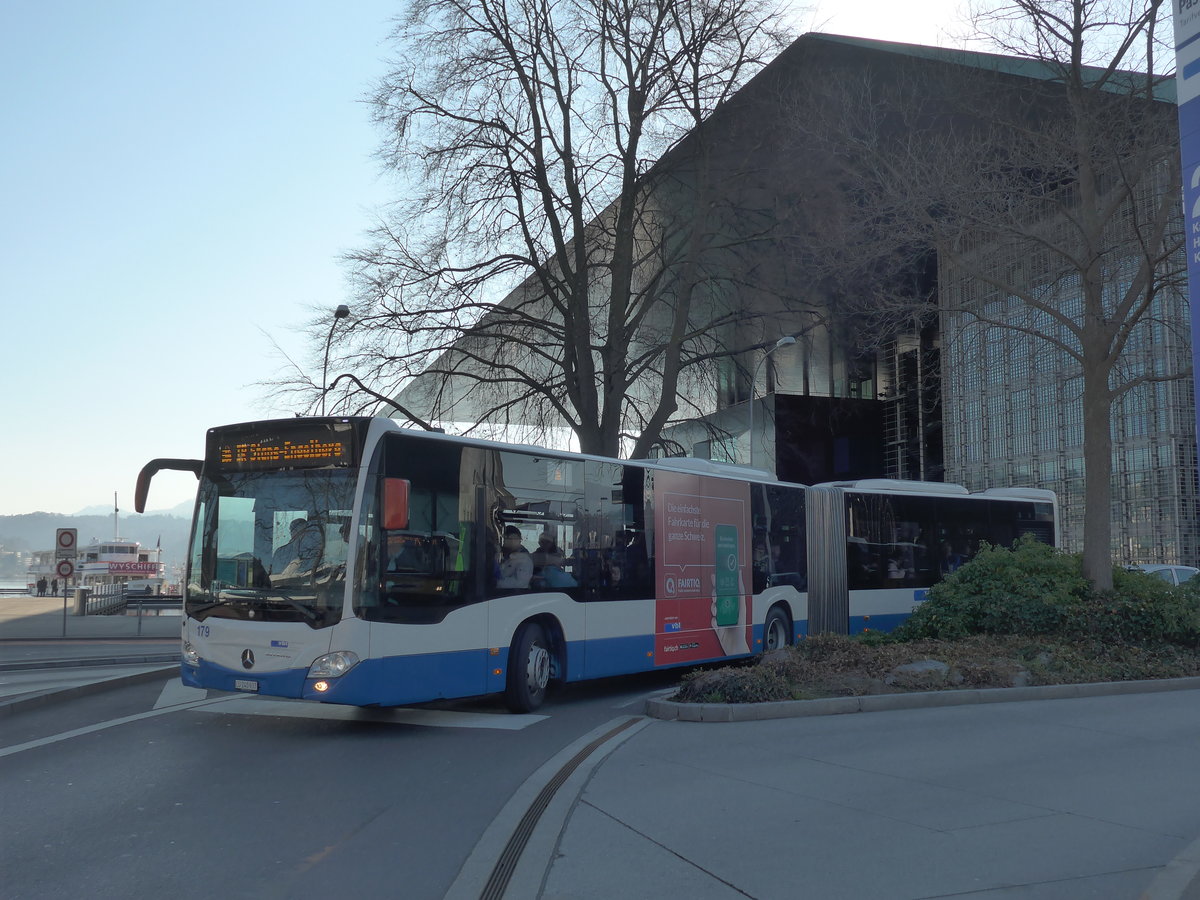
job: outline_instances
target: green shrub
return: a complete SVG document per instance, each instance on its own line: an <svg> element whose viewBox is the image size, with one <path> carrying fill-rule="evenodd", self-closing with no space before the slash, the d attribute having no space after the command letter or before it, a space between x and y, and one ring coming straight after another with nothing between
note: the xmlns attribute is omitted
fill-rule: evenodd
<svg viewBox="0 0 1200 900"><path fill-rule="evenodd" d="M1068 634L1083 639L1091 638L1112 642L1143 643L1159 641L1194 646L1200 641L1200 591L1190 586L1174 587L1154 576L1119 568L1114 571L1114 587L1112 591L1089 599L1075 611Z"/></svg>
<svg viewBox="0 0 1200 900"><path fill-rule="evenodd" d="M975 558L936 586L905 624L892 633L868 632L858 636L812 635L794 647L757 656L750 663L698 671L685 676L675 699L685 702L739 703L827 696L845 696L929 688L1003 687L1015 684L1054 684L1200 675L1200 578L1177 588L1149 574L1114 569L1114 590L1098 595L1082 574L1082 559L1024 537L1010 550L985 546ZM934 660L949 667L943 679L912 679L897 670L897 666Z"/></svg>
<svg viewBox="0 0 1200 900"><path fill-rule="evenodd" d="M1025 535L1009 550L985 544L974 558L931 589L928 598L898 630L900 639L956 639L974 634L1058 634L1068 622L1072 608L1087 598L1091 586L1083 576L1080 557L1056 550Z"/></svg>
<svg viewBox="0 0 1200 900"><path fill-rule="evenodd" d="M1200 645L1200 583L1176 588L1150 575L1114 568L1114 590L1098 595L1083 576L1081 556L1060 551L1025 536L1010 550L985 546L975 558L932 588L928 598L896 632L898 639L956 639L976 634L1052 636L1066 639L1132 643L1168 642L1192 647Z"/></svg>

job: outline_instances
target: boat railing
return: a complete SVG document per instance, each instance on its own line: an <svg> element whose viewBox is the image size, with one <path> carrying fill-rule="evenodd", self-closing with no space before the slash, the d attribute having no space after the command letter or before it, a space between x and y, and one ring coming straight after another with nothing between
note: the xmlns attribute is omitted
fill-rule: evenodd
<svg viewBox="0 0 1200 900"><path fill-rule="evenodd" d="M182 596L129 592L124 584L114 584L75 589L75 615L139 615L156 615L178 613L181 609Z"/></svg>

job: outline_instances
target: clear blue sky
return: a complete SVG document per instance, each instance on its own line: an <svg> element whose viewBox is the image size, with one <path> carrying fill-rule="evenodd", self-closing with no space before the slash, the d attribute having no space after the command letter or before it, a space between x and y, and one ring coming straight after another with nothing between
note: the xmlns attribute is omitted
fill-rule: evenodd
<svg viewBox="0 0 1200 900"><path fill-rule="evenodd" d="M0 145L0 305L4 324L0 336L0 515L39 511L72 513L119 498L123 512L132 511L135 474L153 457L200 457L207 427L292 412L270 404L260 383L276 376L286 364L277 346L298 360L305 356L299 330L319 306L331 309L347 298L338 254L359 244L373 208L391 198L392 189L371 156L378 140L362 97L384 71L389 18L401 8L395 0L240 0L107 0L5 0L0 5L0 91L4 138ZM822 0L799 27L886 39L940 44L957 1ZM195 495L192 476L165 472L154 481L149 508L168 508Z"/></svg>

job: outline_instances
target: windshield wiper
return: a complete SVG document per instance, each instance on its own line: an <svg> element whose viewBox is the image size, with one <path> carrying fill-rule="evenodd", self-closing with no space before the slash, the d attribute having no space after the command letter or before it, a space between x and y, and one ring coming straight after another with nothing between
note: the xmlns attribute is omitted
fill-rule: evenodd
<svg viewBox="0 0 1200 900"><path fill-rule="evenodd" d="M280 602L299 612L312 622L320 622L324 617L314 611L312 607L290 595L277 590L259 589L244 589L242 590L224 590L219 593L219 601L212 605L216 606L231 600L262 604L265 603Z"/></svg>
<svg viewBox="0 0 1200 900"><path fill-rule="evenodd" d="M283 601L289 606L305 615L312 622L319 622L323 620L324 616L317 613L308 605L286 594L278 593L273 593L267 602L276 598Z"/></svg>
<svg viewBox="0 0 1200 900"><path fill-rule="evenodd" d="M226 605L226 601L217 600L217 601L211 602L196 606L189 603L186 610L189 614L202 613L214 608Z"/></svg>

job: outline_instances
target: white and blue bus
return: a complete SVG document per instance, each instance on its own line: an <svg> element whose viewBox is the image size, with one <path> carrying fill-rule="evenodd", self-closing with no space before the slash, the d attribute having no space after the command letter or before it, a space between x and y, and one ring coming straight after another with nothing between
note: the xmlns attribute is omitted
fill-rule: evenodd
<svg viewBox="0 0 1200 900"><path fill-rule="evenodd" d="M739 658L789 644L816 624L822 632L887 629L909 614L931 583L975 552L981 540L1005 546L1024 532L1055 542L1055 495L1026 489L969 494L959 486L878 480L811 487L780 482L764 471L694 459L624 461L404 429L392 419L357 417L265 421L209 429L204 460L153 460L139 476L136 505L143 510L151 477L160 469L192 470L200 478L184 590L182 679L191 686L355 705L401 705L500 692L516 712L536 709L550 684Z"/></svg>

